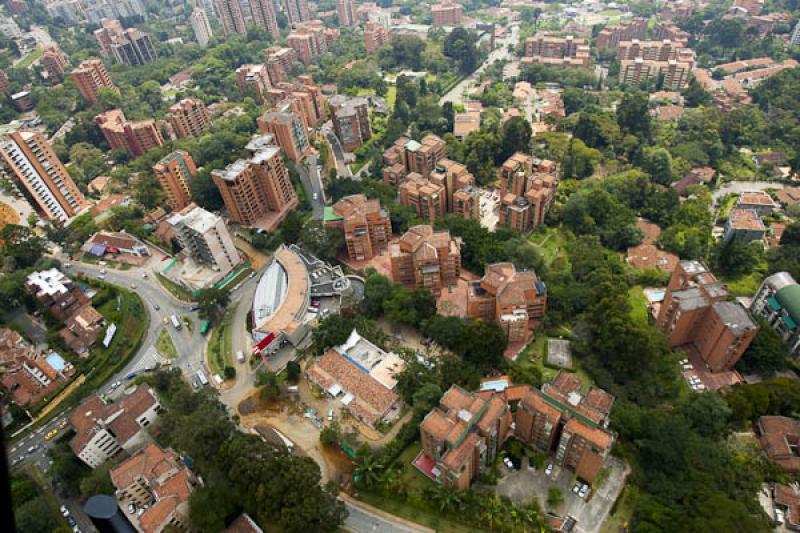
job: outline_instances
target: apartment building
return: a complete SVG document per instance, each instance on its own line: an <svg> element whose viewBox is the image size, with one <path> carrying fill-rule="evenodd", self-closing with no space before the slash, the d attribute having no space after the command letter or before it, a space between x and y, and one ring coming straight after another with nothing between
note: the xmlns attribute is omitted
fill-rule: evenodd
<svg viewBox="0 0 800 533"><path fill-rule="evenodd" d="M190 203L187 208L171 216L168 220L169 225L175 230L177 239L182 249L195 263L207 266L224 277L241 263L241 258L232 238L222 218Z"/></svg>
<svg viewBox="0 0 800 533"><path fill-rule="evenodd" d="M440 184L435 184L424 178L420 174L413 172L406 176L405 180L398 187L401 205L412 208L419 217L431 222L443 217L447 214L446 203L446 191L444 185Z"/></svg>
<svg viewBox="0 0 800 533"><path fill-rule="evenodd" d="M63 368L56 369L48 362L48 358L52 353L40 353L17 332L7 328L0 328L0 365L3 369L0 379L0 385L10 399L23 408L32 406L52 395L65 381L75 373L73 366L59 357L64 363Z"/></svg>
<svg viewBox="0 0 800 533"><path fill-rule="evenodd" d="M669 40L655 41L641 41L636 39L631 41L626 41L620 42L617 51L617 57L620 61L627 60L633 60L640 57L649 61L663 61L675 60L686 63L693 63L694 59L694 54L692 50L676 44Z"/></svg>
<svg viewBox="0 0 800 533"><path fill-rule="evenodd" d="M642 82L652 79L659 80L664 89L677 90L685 88L688 83L689 76L692 70L692 63L677 60L659 61L646 60L641 57L631 60L624 60L620 62L619 81L631 85L638 85Z"/></svg>
<svg viewBox="0 0 800 533"><path fill-rule="evenodd" d="M474 189L475 179L465 166L449 159L445 158L438 161L429 177L431 183L442 186L444 191L445 209L447 213L456 214L456 198L461 199L460 214L463 218L474 219L479 218L479 195ZM464 212L465 203L470 207Z"/></svg>
<svg viewBox="0 0 800 533"><path fill-rule="evenodd" d="M424 178L428 178L438 162L446 156L446 143L436 135L428 134L419 142L402 137L396 140L393 146L386 150L383 156L384 168L383 173L384 183L398 185L403 182L408 174L413 173L418 174Z"/></svg>
<svg viewBox="0 0 800 533"><path fill-rule="evenodd" d="M673 273L656 321L657 327L668 336L671 347L689 346L695 349L711 372L719 372L731 370L739 360L759 329L745 308L738 303L727 301L728 293L724 285L717 280L704 264L698 261L680 261Z"/></svg>
<svg viewBox="0 0 800 533"><path fill-rule="evenodd" d="M313 58L325 52L326 47L320 47L320 43L325 43L324 36L320 36L319 33L309 28L304 27L296 29L289 33L287 40L288 46L294 50L299 60L307 66L311 64Z"/></svg>
<svg viewBox="0 0 800 533"><path fill-rule="evenodd" d="M585 67L589 66L591 59L589 47L584 39L577 39L572 36L568 36L564 38L538 34L525 40L525 56L520 60L524 63L538 63L556 66L568 66Z"/></svg>
<svg viewBox="0 0 800 533"><path fill-rule="evenodd" d="M239 0L216 0L216 8L217 14L222 24L224 36L226 36L232 33L237 33L241 35L246 35L247 29Z"/></svg>
<svg viewBox="0 0 800 533"><path fill-rule="evenodd" d="M136 28L129 28L124 30L121 36L114 37L110 46L113 55L117 62L125 64L131 67L141 66L156 60L157 56L149 34L142 32Z"/></svg>
<svg viewBox="0 0 800 533"><path fill-rule="evenodd" d="M271 0L249 0L250 9L256 26L261 29L267 32L274 38L280 38L280 31L277 20L275 3Z"/></svg>
<svg viewBox="0 0 800 533"><path fill-rule="evenodd" d="M253 139L246 147L251 156L246 159L240 159L221 170L211 171L212 178L220 191L231 220L245 226L256 227L271 231L297 206L298 200L282 158L280 149L273 144L274 140L271 135L261 135Z"/></svg>
<svg viewBox="0 0 800 533"><path fill-rule="evenodd" d="M309 9L307 0L283 0L283 10L290 24L295 24L309 20Z"/></svg>
<svg viewBox="0 0 800 533"><path fill-rule="evenodd" d="M438 406L428 413L420 425L420 434L422 450L413 463L430 477L459 491L466 490L482 471L491 466L506 440L513 433L512 424L513 415L506 400L500 394L491 394L486 397L467 391L454 384L442 397Z"/></svg>
<svg viewBox="0 0 800 533"><path fill-rule="evenodd" d="M262 116L257 118L258 129L261 134L271 134L277 144L288 157L295 161L301 161L311 152L312 148L308 139L306 126L302 115L294 108L293 101L285 101L281 111L274 110L265 112Z"/></svg>
<svg viewBox="0 0 800 533"><path fill-rule="evenodd" d="M264 64L245 64L236 69L236 74L238 87L243 96L250 91L255 98L258 104L263 104L266 100L266 94L271 87L268 69Z"/></svg>
<svg viewBox="0 0 800 533"><path fill-rule="evenodd" d="M153 170L167 196L167 203L172 211L179 211L187 207L192 201L189 184L197 172L195 164L191 156L183 150L176 150L166 156L153 166Z"/></svg>
<svg viewBox="0 0 800 533"><path fill-rule="evenodd" d="M326 208L323 225L327 228L341 228L344 234L348 257L354 261L363 261L371 259L386 248L392 233L389 213L382 207L378 199L367 199L363 193L344 197L334 204L330 209Z"/></svg>
<svg viewBox="0 0 800 533"><path fill-rule="evenodd" d="M598 34L595 41L598 49L616 49L620 42L636 39L645 39L647 35L648 20L644 18L636 18L630 21L622 23L616 26L603 28Z"/></svg>
<svg viewBox="0 0 800 533"><path fill-rule="evenodd" d="M581 393L581 380L573 374L560 372L552 382L544 384L540 390L528 387L519 401L515 415L515 437L546 454L554 454L554 463L575 472L578 478L593 484L599 474L614 442L614 437L607 429L614 397L598 387L590 387L585 395Z"/></svg>
<svg viewBox="0 0 800 533"><path fill-rule="evenodd" d="M722 238L724 242L729 241L734 238L745 243L764 239L766 232L766 228L758 213L755 209L751 209L736 207L731 210L725 224Z"/></svg>
<svg viewBox="0 0 800 533"><path fill-rule="evenodd" d="M40 59L40 63L47 73L50 80L61 80L64 78L64 74L67 63L66 58L58 47L52 46L45 49Z"/></svg>
<svg viewBox="0 0 800 533"><path fill-rule="evenodd" d="M389 245L392 277L393 281L414 288L425 288L438 295L442 289L457 283L461 270L460 240L451 238L449 231L434 231L431 225L419 225L411 228L396 242Z"/></svg>
<svg viewBox="0 0 800 533"><path fill-rule="evenodd" d="M75 314L85 305L90 304L91 300L86 296L74 282L56 268L34 272L28 275L25 285L26 290L58 319L63 321Z"/></svg>
<svg viewBox="0 0 800 533"><path fill-rule="evenodd" d="M19 188L24 189L34 201L39 211L45 218L66 221L79 214L88 207L88 203L55 153L44 135L38 131L18 128L8 125L0 127L0 175L3 175Z"/></svg>
<svg viewBox="0 0 800 533"><path fill-rule="evenodd" d="M349 97L342 95L331 96L328 101L335 134L341 143L345 152L352 152L361 146L373 136L369 117L369 101L363 97Z"/></svg>
<svg viewBox="0 0 800 533"><path fill-rule="evenodd" d="M358 20L356 13L354 0L337 0L336 3L337 16L340 27L349 27L357 24Z"/></svg>
<svg viewBox="0 0 800 533"><path fill-rule="evenodd" d="M389 41L390 36L386 27L378 22L369 21L366 24L364 31L364 37L366 52L369 54L376 52L379 48Z"/></svg>
<svg viewBox="0 0 800 533"><path fill-rule="evenodd" d="M795 474L800 472L800 456L798 456L798 446L800 442L800 420L784 416L760 416L753 426L754 432L765 455L784 471Z"/></svg>
<svg viewBox="0 0 800 533"><path fill-rule="evenodd" d="M196 98L191 97L183 99L169 107L168 111L169 117L169 122L177 138L193 137L197 137L203 134L211 125L211 119L206 107L202 101Z"/></svg>
<svg viewBox="0 0 800 533"><path fill-rule="evenodd" d="M498 213L498 224L525 233L529 232L544 223L545 215L552 206L558 186L555 162L548 160L543 160L518 152L505 161L498 171L498 178L500 182L500 203Z"/></svg>
<svg viewBox="0 0 800 533"><path fill-rule="evenodd" d="M788 272L779 272L765 278L753 299L750 308L753 315L763 319L780 335L787 347L788 353L793 356L800 356L800 286Z"/></svg>
<svg viewBox="0 0 800 533"><path fill-rule="evenodd" d="M676 45L685 47L688 45L690 34L682 30L676 25L666 22L657 22L653 28L652 33L652 37L657 40L669 40L676 44Z"/></svg>
<svg viewBox="0 0 800 533"><path fill-rule="evenodd" d="M307 127L314 128L325 118L325 99L320 88L315 84L310 76L298 76L298 83L291 83L283 82L275 84L267 93L267 101L269 105L274 106L287 99L296 100L292 107L301 114Z"/></svg>
<svg viewBox="0 0 800 533"><path fill-rule="evenodd" d="M122 149L127 151L131 156L136 157L142 155L152 148L162 146L164 142L158 127L153 119L132 122L127 120L123 112L119 109L112 109L96 116L95 120L111 149Z"/></svg>
<svg viewBox="0 0 800 533"><path fill-rule="evenodd" d="M462 24L463 5L447 0L443 2L431 5L432 24L435 26L458 26Z"/></svg>
<svg viewBox="0 0 800 533"><path fill-rule="evenodd" d="M189 20L198 43L202 47L206 47L213 36L213 32L206 11L201 8L195 8L190 15Z"/></svg>
<svg viewBox="0 0 800 533"><path fill-rule="evenodd" d="M265 50L265 55L264 64L266 65L271 83L275 85L286 80L288 78L293 63L297 60L297 56L294 50L290 48L273 46Z"/></svg>
<svg viewBox="0 0 800 533"><path fill-rule="evenodd" d="M177 454L171 449L164 450L152 442L109 471L109 475L115 489L115 496L124 510L131 503L141 512L129 516L140 533L155 533L167 530L174 531L185 531L190 529L189 510L189 497L199 482Z"/></svg>
<svg viewBox="0 0 800 533"><path fill-rule="evenodd" d="M123 450L131 454L136 448L145 444L148 439L145 429L156 419L160 405L157 397L148 385L139 385L133 391L114 402L106 403L97 396L92 396L79 405L69 417L69 424L76 433L70 442L73 452L91 468L96 468Z"/></svg>
<svg viewBox="0 0 800 533"><path fill-rule="evenodd" d="M122 36L124 30L119 20L106 18L101 18L100 23L101 27L94 31L94 35L101 48L101 56L109 58L113 57L113 52L111 46L116 37Z"/></svg>
<svg viewBox="0 0 800 533"><path fill-rule="evenodd" d="M522 342L528 338L528 332L544 317L547 303L547 291L544 282L532 271L517 271L512 263L498 263L487 266L485 275L479 280L470 283L467 293L466 311L467 317L478 318L486 322L495 321L504 332L510 343Z"/></svg>
<svg viewBox="0 0 800 533"><path fill-rule="evenodd" d="M102 61L98 59L92 59L83 61L75 68L71 71L71 75L79 91L84 99L90 104L94 104L97 100L97 93L99 89L106 88L117 91Z"/></svg>

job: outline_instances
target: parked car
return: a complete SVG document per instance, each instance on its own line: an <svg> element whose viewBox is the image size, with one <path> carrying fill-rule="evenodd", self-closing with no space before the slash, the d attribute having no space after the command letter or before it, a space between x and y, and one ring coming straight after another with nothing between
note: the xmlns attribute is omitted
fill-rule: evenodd
<svg viewBox="0 0 800 533"><path fill-rule="evenodd" d="M777 525L782 525L784 522L784 514L783 510L775 508L775 521Z"/></svg>
<svg viewBox="0 0 800 533"><path fill-rule="evenodd" d="M505 466L512 470L514 466L512 462L508 457L504 457L503 460L503 464L504 462Z"/></svg>
<svg viewBox="0 0 800 533"><path fill-rule="evenodd" d="M577 495L578 495L582 487L582 485L580 482L576 482L572 489L572 492Z"/></svg>
<svg viewBox="0 0 800 533"><path fill-rule="evenodd" d="M545 469L545 475L549 475L548 476L552 473L553 469L553 465L552 463L548 463Z"/></svg>
<svg viewBox="0 0 800 533"><path fill-rule="evenodd" d="M67 516L70 514L68 509L63 505L61 505L60 510L62 515L66 517Z"/></svg>
<svg viewBox="0 0 800 533"><path fill-rule="evenodd" d="M327 418L329 422L334 420L334 413L333 409L330 409L328 412Z"/></svg>
<svg viewBox="0 0 800 533"><path fill-rule="evenodd" d="M589 490L589 486L587 484L583 484L583 485L580 489L579 493L579 497L584 498L587 496Z"/></svg>
<svg viewBox="0 0 800 533"><path fill-rule="evenodd" d="M155 304L154 302L153 307L156 311L160 310L160 306L156 303Z"/></svg>
<svg viewBox="0 0 800 533"><path fill-rule="evenodd" d="M134 514L136 510L135 504L133 503L129 503L127 507L128 513L130 514Z"/></svg>
<svg viewBox="0 0 800 533"><path fill-rule="evenodd" d="M67 520L70 527L75 527L77 524L76 520L71 516L67 516Z"/></svg>

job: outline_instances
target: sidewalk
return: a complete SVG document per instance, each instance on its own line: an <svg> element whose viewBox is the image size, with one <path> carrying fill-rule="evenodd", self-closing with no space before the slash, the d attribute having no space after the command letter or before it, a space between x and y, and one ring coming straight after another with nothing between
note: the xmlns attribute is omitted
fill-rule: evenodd
<svg viewBox="0 0 800 533"><path fill-rule="evenodd" d="M338 498L346 504L354 507L366 513L398 527L412 531L427 533L436 533L433 529L428 528L401 518L381 510L354 498L343 492L339 492Z"/></svg>

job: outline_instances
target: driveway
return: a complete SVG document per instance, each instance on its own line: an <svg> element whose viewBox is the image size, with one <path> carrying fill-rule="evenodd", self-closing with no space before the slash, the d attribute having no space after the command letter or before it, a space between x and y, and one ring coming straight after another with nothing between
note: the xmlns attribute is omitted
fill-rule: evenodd
<svg viewBox="0 0 800 533"><path fill-rule="evenodd" d="M516 503L528 502L534 496L545 509L548 491L552 486L560 489L565 499L556 511L563 516L570 515L576 519L579 530L588 533L598 533L603 523L607 518L612 507L623 488L628 471L628 466L612 456L608 461L609 472L606 479L590 491L586 501L572 492L576 477L573 472L556 466L550 477L544 475L544 470L531 470L524 466L519 470L510 473L500 480L496 487L496 494L507 496ZM507 467L501 466L504 471L508 471Z"/></svg>
<svg viewBox="0 0 800 533"><path fill-rule="evenodd" d="M711 193L715 203L720 198L728 194L740 194L741 192L752 191L762 191L769 189L781 190L785 188L784 184L778 182L760 181L733 181L722 184L723 185Z"/></svg>
<svg viewBox="0 0 800 533"><path fill-rule="evenodd" d="M295 167L299 175L304 188L312 206L314 220L322 220L325 205L324 192L317 163L317 158L314 156L309 156L301 163L295 163Z"/></svg>
<svg viewBox="0 0 800 533"><path fill-rule="evenodd" d="M344 502L348 515L342 528L347 531L358 533L367 533L371 532L386 533L434 532L433 530L410 522L358 501L344 493L340 493L339 499Z"/></svg>

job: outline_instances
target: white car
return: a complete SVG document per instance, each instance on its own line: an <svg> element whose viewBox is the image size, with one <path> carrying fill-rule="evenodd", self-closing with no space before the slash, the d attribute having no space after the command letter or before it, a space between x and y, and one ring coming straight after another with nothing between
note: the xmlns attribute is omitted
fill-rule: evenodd
<svg viewBox="0 0 800 533"><path fill-rule="evenodd" d="M587 495L589 490L589 486L587 484L583 484L578 494L580 498L585 498Z"/></svg>
<svg viewBox="0 0 800 533"><path fill-rule="evenodd" d="M576 482L572 489L572 492L577 495L580 491L582 487L582 485L580 482Z"/></svg>
<svg viewBox="0 0 800 533"><path fill-rule="evenodd" d="M70 514L68 509L63 505L62 504L60 508L61 514L65 517L66 517Z"/></svg>
<svg viewBox="0 0 800 533"><path fill-rule="evenodd" d="M330 409L328 412L327 418L329 422L334 420L334 413L333 409Z"/></svg>
<svg viewBox="0 0 800 533"><path fill-rule="evenodd" d="M553 469L553 465L552 463L548 463L545 469L545 475L549 475L548 476L552 473Z"/></svg>
<svg viewBox="0 0 800 533"><path fill-rule="evenodd" d="M508 457L504 457L503 459L503 463L510 469L513 470L514 468L514 466L512 462Z"/></svg>
<svg viewBox="0 0 800 533"><path fill-rule="evenodd" d="M129 514L133 514L136 512L136 508L134 504L133 503L129 503L127 507L127 509Z"/></svg>

